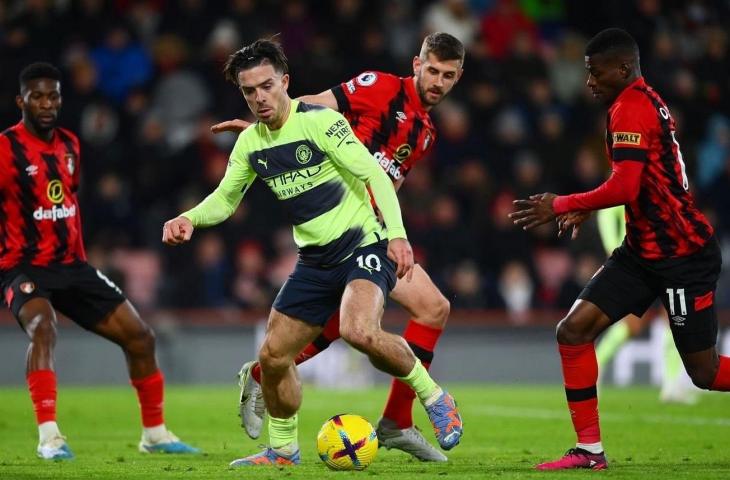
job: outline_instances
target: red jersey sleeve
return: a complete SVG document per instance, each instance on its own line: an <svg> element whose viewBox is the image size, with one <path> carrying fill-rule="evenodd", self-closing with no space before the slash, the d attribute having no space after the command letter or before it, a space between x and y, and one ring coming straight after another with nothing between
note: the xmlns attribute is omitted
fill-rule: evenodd
<svg viewBox="0 0 730 480"><path fill-rule="evenodd" d="M365 71L354 78L331 89L338 103L338 110L342 113L356 115L366 112L379 111L375 106L380 106L387 103L394 95L400 87L400 81L399 77L387 73L372 71Z"/></svg>
<svg viewBox="0 0 730 480"><path fill-rule="evenodd" d="M12 175L9 174L11 167L11 156L10 143L5 135L0 135L0 173L0 190L4 189L9 182Z"/></svg>

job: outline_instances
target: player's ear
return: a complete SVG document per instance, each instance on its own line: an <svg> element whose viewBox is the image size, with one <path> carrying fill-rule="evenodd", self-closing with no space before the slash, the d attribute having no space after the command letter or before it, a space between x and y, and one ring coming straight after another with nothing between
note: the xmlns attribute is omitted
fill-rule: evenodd
<svg viewBox="0 0 730 480"><path fill-rule="evenodd" d="M20 95L16 95L15 100L15 102L18 108L22 111L24 107L24 101L22 96Z"/></svg>
<svg viewBox="0 0 730 480"><path fill-rule="evenodd" d="M632 67L630 63L626 62L622 62L619 67L619 71L623 79L626 79L631 75L632 71Z"/></svg>
<svg viewBox="0 0 730 480"><path fill-rule="evenodd" d="M413 59L413 73L417 75L420 70L423 62L419 56L415 56Z"/></svg>
<svg viewBox="0 0 730 480"><path fill-rule="evenodd" d="M282 79L281 80L284 91L288 91L289 79L290 78L288 73L282 75Z"/></svg>

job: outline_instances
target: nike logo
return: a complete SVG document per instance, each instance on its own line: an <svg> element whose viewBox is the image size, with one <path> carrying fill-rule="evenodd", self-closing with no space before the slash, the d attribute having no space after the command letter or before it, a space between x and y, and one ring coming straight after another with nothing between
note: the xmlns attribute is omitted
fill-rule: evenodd
<svg viewBox="0 0 730 480"><path fill-rule="evenodd" d="M265 169L268 169L268 162L269 161L258 158L260 159L257 159L257 162L265 167Z"/></svg>

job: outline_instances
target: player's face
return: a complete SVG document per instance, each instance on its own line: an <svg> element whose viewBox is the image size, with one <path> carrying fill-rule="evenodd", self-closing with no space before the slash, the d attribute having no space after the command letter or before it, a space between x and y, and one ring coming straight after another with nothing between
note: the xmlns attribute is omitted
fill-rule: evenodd
<svg viewBox="0 0 730 480"><path fill-rule="evenodd" d="M62 101L60 89L60 82L56 80L40 78L28 81L21 89L21 94L16 97L16 103L23 113L24 120L28 122L37 133L45 133L53 129L56 125Z"/></svg>
<svg viewBox="0 0 730 480"><path fill-rule="evenodd" d="M413 61L414 75L416 79L416 86L419 96L424 107L430 108L440 103L458 81L463 71L460 60L451 60L441 61L432 53L428 53L426 59L416 56Z"/></svg>
<svg viewBox="0 0 730 480"><path fill-rule="evenodd" d="M607 57L602 54L593 54L595 55L585 57L585 64L588 75L586 84L592 93L593 97L607 105L611 105L628 83L628 73L626 63L622 62L614 57Z"/></svg>
<svg viewBox="0 0 730 480"><path fill-rule="evenodd" d="M289 98L287 92L289 80L289 75L276 72L271 64L263 64L238 72L238 79L239 87L250 109L259 121L273 129L279 128L283 123L288 110Z"/></svg>

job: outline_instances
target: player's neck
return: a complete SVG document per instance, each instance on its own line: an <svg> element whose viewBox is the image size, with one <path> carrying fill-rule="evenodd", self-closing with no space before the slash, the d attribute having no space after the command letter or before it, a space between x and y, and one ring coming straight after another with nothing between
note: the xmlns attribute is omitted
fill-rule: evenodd
<svg viewBox="0 0 730 480"><path fill-rule="evenodd" d="M280 119L276 122L266 126L270 131L278 130L283 127L287 120L290 114L292 100L287 95L286 101L283 107L283 111Z"/></svg>
<svg viewBox="0 0 730 480"><path fill-rule="evenodd" d="M33 136L39 139L44 142L49 143L52 141L54 132L54 127L44 132L40 132L36 130L32 124L24 118L23 120L23 124L26 130Z"/></svg>

